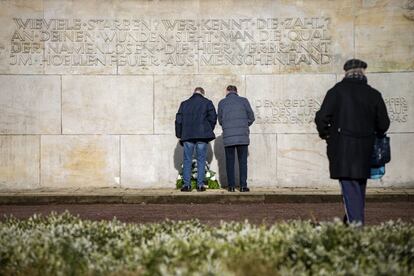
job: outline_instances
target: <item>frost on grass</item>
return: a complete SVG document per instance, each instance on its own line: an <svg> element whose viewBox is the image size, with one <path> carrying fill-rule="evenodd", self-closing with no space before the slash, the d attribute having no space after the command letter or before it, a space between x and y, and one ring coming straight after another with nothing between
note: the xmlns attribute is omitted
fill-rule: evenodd
<svg viewBox="0 0 414 276"><path fill-rule="evenodd" d="M258 226L247 223L223 223L217 227L211 227L196 221L175 222L169 221L153 224L126 224L116 220L99 222L82 220L67 213L55 214L46 217L34 216L26 220L18 220L10 217L0 223L0 275L414 275L414 224L399 221L361 228L345 227L338 221L323 223L317 226L307 221L292 221L271 226Z"/></svg>

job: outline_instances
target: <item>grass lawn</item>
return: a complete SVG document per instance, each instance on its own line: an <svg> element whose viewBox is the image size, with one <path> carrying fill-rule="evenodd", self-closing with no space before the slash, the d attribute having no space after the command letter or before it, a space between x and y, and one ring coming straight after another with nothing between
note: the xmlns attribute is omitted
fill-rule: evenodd
<svg viewBox="0 0 414 276"><path fill-rule="evenodd" d="M88 221L66 213L59 215L53 214L47 217L34 216L26 220L18 220L10 217L0 223L0 275L249 275L414 275L414 223L391 222L362 228L344 226L338 221L322 223L317 225L306 221L293 221L266 226L257 226L247 223L223 223L217 227L208 226L197 221L174 222L170 221L153 224L128 224L117 221Z"/></svg>

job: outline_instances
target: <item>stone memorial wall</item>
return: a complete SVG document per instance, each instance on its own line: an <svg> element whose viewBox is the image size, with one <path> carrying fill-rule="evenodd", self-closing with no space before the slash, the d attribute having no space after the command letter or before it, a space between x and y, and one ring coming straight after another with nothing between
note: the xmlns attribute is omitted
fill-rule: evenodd
<svg viewBox="0 0 414 276"><path fill-rule="evenodd" d="M240 94L249 98L257 119L251 129L248 184L252 187L278 187L337 188L337 182L329 179L325 143L318 137L313 120L327 90L343 77L342 65L348 58L357 57L368 62L368 82L382 92L391 120L392 160L383 179L369 184L380 187L414 187L414 176L410 171L414 158L414 0L316 0L312 1L274 0L182 0L138 1L58 0L0 0L0 190L19 189L85 187L173 188L182 160L182 149L174 135L174 118L180 102L189 97L196 86L202 86L215 105L225 96L225 87L230 84L237 85ZM218 125L215 130L217 139L210 144L208 158L222 183L226 185L224 154L221 129Z"/></svg>

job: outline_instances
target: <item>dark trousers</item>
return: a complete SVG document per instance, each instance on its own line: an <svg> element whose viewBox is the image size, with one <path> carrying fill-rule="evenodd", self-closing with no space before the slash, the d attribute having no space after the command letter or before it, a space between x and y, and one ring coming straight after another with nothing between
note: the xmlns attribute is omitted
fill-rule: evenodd
<svg viewBox="0 0 414 276"><path fill-rule="evenodd" d="M226 165L228 187L235 187L235 152L237 149L237 154L239 166L240 187L247 187L247 161L248 149L248 145L237 145L235 146L231 146L225 147Z"/></svg>
<svg viewBox="0 0 414 276"><path fill-rule="evenodd" d="M365 201L366 187L367 179L341 179L340 182L345 209L348 223L356 223L360 222L360 223L364 224L364 220L365 216L364 217Z"/></svg>

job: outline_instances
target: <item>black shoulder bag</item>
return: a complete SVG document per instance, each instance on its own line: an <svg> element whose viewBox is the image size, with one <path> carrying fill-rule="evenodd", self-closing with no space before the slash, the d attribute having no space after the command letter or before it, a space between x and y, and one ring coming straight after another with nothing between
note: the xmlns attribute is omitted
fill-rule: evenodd
<svg viewBox="0 0 414 276"><path fill-rule="evenodd" d="M377 167L384 166L385 164L390 162L391 158L390 142L390 138L388 136L384 135L384 137L378 138L380 137L376 137L374 143L373 152L371 158L371 166L373 167Z"/></svg>
<svg viewBox="0 0 414 276"><path fill-rule="evenodd" d="M390 138L385 135L382 137L375 137L373 152L371 158L371 166L370 179L380 179L384 176L385 172L385 164L389 162L390 162L391 158L390 143Z"/></svg>

